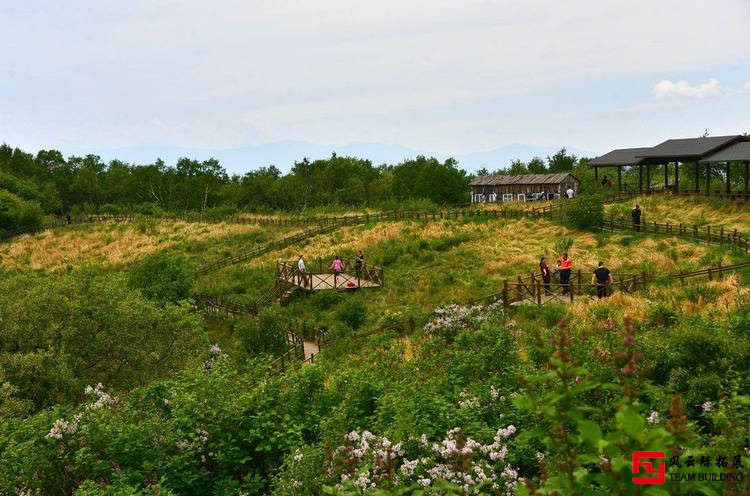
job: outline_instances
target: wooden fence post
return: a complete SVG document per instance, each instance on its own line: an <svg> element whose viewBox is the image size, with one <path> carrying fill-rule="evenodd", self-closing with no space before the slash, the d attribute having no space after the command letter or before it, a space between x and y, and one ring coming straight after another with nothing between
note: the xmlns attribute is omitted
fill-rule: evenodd
<svg viewBox="0 0 750 496"><path fill-rule="evenodd" d="M503 283L503 305L505 309L509 306L508 297L508 284L506 279Z"/></svg>
<svg viewBox="0 0 750 496"><path fill-rule="evenodd" d="M535 286L536 290L537 303L540 307L542 305L542 301L541 284L537 281Z"/></svg>

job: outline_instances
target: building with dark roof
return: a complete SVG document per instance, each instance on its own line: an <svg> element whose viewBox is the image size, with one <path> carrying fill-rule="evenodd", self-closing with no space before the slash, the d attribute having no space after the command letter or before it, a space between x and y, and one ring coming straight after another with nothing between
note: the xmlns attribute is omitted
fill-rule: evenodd
<svg viewBox="0 0 750 496"><path fill-rule="evenodd" d="M653 168L662 168L664 175L663 189L682 194L696 194L700 193L726 195L733 197L750 197L748 190L748 165L750 161L750 138L742 135L721 136L677 139L670 139L652 147L616 149L589 162L589 166L594 167L595 179L599 183L600 168L616 168L618 192L623 190L622 173L624 168L638 168L638 191L651 191L654 187L651 178ZM743 192L732 191L732 165L735 161L744 163ZM724 163L724 170L719 174L725 182L723 191L711 190L711 178L716 175L717 163ZM689 167L694 180L694 189L680 188L680 170ZM601 184L609 184L609 179L605 178ZM673 181L670 182L670 170L673 171ZM735 165L734 170L738 171L739 166Z"/></svg>
<svg viewBox="0 0 750 496"><path fill-rule="evenodd" d="M578 192L579 182L571 173L558 173L555 174L492 175L480 176L474 179L470 184L472 196L472 203L516 201L523 201L542 194L563 196L568 189Z"/></svg>

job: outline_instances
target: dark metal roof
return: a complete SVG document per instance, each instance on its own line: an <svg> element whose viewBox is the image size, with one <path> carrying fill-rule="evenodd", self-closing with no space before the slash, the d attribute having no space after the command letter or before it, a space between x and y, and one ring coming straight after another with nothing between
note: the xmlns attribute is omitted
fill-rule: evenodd
<svg viewBox="0 0 750 496"><path fill-rule="evenodd" d="M570 177L577 181L577 179L569 173L558 173L554 174L533 174L511 175L494 175L480 176L471 181L470 186L475 186L514 185L531 185L554 184L560 184Z"/></svg>
<svg viewBox="0 0 750 496"><path fill-rule="evenodd" d="M714 153L701 160L702 163L719 162L744 161L750 161L750 141L742 141L733 144Z"/></svg>
<svg viewBox="0 0 750 496"><path fill-rule="evenodd" d="M646 147L637 148L617 149L588 162L588 165L595 166L616 166L637 165L642 160L641 155L651 149L651 148Z"/></svg>
<svg viewBox="0 0 750 496"><path fill-rule="evenodd" d="M636 156L646 159L644 162L653 162L653 159L660 159L683 160L688 161L700 158L738 141L746 139L740 135L733 135L731 136L718 136L667 140Z"/></svg>

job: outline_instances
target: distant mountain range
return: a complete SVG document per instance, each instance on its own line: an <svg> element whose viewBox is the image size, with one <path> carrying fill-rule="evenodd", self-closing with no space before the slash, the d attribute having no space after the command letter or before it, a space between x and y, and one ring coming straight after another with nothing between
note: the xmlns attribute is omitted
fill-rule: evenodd
<svg viewBox="0 0 750 496"><path fill-rule="evenodd" d="M442 160L452 156L459 161L459 167L472 172L484 167L490 170L508 167L513 160L527 161L536 156L543 158L558 151L562 146L552 147L542 147L519 144L506 145L492 150L462 154L449 155L414 149L405 146L363 142L353 142L342 146L324 145L300 141L282 141L273 143L230 149L210 149L139 147L73 152L78 154L95 153L99 155L106 161L117 159L127 162L141 164L153 163L157 158L161 158L168 164L174 164L179 157L186 157L202 160L214 157L231 173L241 174L265 166L274 165L284 172L288 171L294 163L306 157L310 159L327 158L334 152L341 156L354 156L371 160L376 165L384 163L394 164L419 155L434 156ZM569 153L579 156L593 157L600 154L571 147L566 147Z"/></svg>

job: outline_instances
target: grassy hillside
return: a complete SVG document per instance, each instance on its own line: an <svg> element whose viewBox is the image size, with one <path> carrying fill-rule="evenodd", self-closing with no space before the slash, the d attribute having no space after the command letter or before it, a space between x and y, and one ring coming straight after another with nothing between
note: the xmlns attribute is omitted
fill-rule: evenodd
<svg viewBox="0 0 750 496"><path fill-rule="evenodd" d="M200 264L227 256L239 249L249 247L272 240L294 230L283 227L262 227L256 224L218 224L190 223L178 221L155 221L137 220L130 223L97 223L45 230L39 233L18 236L0 246L0 264L7 269L30 269L50 272L86 264L94 264L108 266L129 264L149 253L164 250L182 254Z"/></svg>
<svg viewBox="0 0 750 496"><path fill-rule="evenodd" d="M745 202L732 202L727 200L713 199L708 199L697 197L679 197L659 195L638 197L628 202L607 205L607 213L630 220L630 211L636 203L641 205L643 221L656 221L662 223L682 224L703 226L708 225L725 228L729 230L734 229L744 233L750 233L750 204Z"/></svg>
<svg viewBox="0 0 750 496"><path fill-rule="evenodd" d="M273 284L276 259L351 257L361 248L368 262L385 268L384 288L294 296L286 307L266 305L258 320L212 316L199 321L195 309L154 296L148 272L144 287L125 277L145 260L158 261L152 279L161 284L205 259L215 259L295 231L262 227L186 224L123 225L103 224L15 239L6 249L0 320L15 323L0 329L0 494L239 494L293 496L327 494L416 494L417 487L427 494L634 494L630 457L635 450L662 450L682 456L728 457L728 465L713 472L737 475L733 457L750 466L744 447L750 423L750 290L747 270L719 280L695 279L683 286L660 277L668 273L749 260L743 253L666 236L594 233L569 229L550 221L477 219L466 221L403 221L347 227L195 279L192 292L219 295L238 302L253 302ZM605 260L614 273L646 272L654 282L641 291L596 301L582 298L569 305L468 308L451 304L501 290L503 281L536 270L541 254L551 262L569 241L574 262L587 280L597 261ZM289 328L305 336L312 327L326 327L329 340L313 364L279 374L262 344ZM710 494L718 487L727 494L744 494L746 481L733 484L697 482L690 486L664 485L662 494ZM666 215L692 215L686 205L671 207L669 200L652 200ZM720 210L706 205L704 216L722 222ZM66 246L81 246L78 260L65 253ZM740 210L734 223L750 223Z"/></svg>

